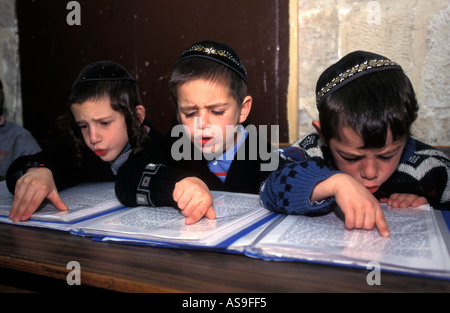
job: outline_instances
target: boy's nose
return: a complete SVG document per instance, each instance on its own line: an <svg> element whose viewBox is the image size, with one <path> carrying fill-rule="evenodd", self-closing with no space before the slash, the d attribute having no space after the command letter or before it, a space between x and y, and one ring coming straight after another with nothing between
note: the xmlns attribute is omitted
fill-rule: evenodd
<svg viewBox="0 0 450 313"><path fill-rule="evenodd" d="M376 179L378 176L378 170L377 165L375 160L364 160L362 163L362 167L360 170L361 176L363 179L370 180Z"/></svg>
<svg viewBox="0 0 450 313"><path fill-rule="evenodd" d="M209 125L209 120L206 115L202 114L198 114L200 115L199 117L195 117L195 124L198 130L199 129L204 129L208 127Z"/></svg>
<svg viewBox="0 0 450 313"><path fill-rule="evenodd" d="M91 127L89 131L89 139L91 144L94 145L99 142L101 141L101 137L99 132L94 128L96 127Z"/></svg>

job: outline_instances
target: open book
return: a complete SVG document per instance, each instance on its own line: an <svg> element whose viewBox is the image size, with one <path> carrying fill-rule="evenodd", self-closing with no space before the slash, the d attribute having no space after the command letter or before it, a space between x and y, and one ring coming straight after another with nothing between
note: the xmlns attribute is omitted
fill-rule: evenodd
<svg viewBox="0 0 450 313"><path fill-rule="evenodd" d="M73 234L90 237L98 241L112 241L119 243L191 249L203 249L244 254L250 257L270 260L311 262L365 268L371 261L379 262L381 270L433 276L450 280L450 233L441 213L426 205L417 208L395 209L382 205L391 233L389 238L382 238L376 230L346 230L339 210L318 216L284 215L272 213L262 207L258 195L212 191L217 218L212 220L205 218L192 225L184 224L185 218L178 209L167 207L140 207L130 208L121 206L114 195L114 185L110 183L100 184L81 185L61 191L60 195L69 207L69 212L61 212L48 203L35 213L29 221L16 223L18 225L42 227L69 231ZM13 223L7 218L13 197L6 191L5 183L0 183L0 222Z"/></svg>
<svg viewBox="0 0 450 313"><path fill-rule="evenodd" d="M190 248L227 249L238 240L277 216L262 207L257 195L213 191L214 203L214 209L216 213L216 219L204 218L194 224L186 225L185 218L178 209L170 207L137 207L124 210L90 222L84 223L73 231L80 235L101 237L103 241L115 241L149 245L173 246ZM244 245L252 243L246 240L244 244L235 245L233 249L241 250Z"/></svg>
<svg viewBox="0 0 450 313"><path fill-rule="evenodd" d="M60 211L49 201L44 201L39 208L28 221L16 223L20 225L50 228L64 230L71 230L73 225L82 221L103 215L106 213L125 208L120 203L116 197L114 189L114 182L104 182L102 183L91 183L81 184L61 191L58 193L70 210L66 211ZM5 182L0 182L0 222L9 223L13 223L8 217L13 201L13 196L8 192Z"/></svg>
<svg viewBox="0 0 450 313"><path fill-rule="evenodd" d="M216 218L212 220L205 218L192 225L185 225L185 218L178 209L170 207L137 207L131 208L122 206L116 198L113 181L104 183L88 183L65 189L58 193L69 208L69 211L60 211L49 202L45 202L32 216L28 221L13 224L17 225L47 228L68 231L78 235L92 237L97 240L171 247L190 247L222 250L226 249L230 252L243 252L244 247L251 243L262 230L262 226L278 215L261 206L258 195L229 193L213 191ZM0 182L0 222L7 223L13 223L8 216L14 198L9 193L4 182Z"/></svg>
<svg viewBox="0 0 450 313"><path fill-rule="evenodd" d="M438 227L437 218L442 218L441 211L435 211L428 205L424 205L417 208L399 209L390 208L383 202L382 207L392 235L388 238L381 237L377 230L346 230L339 209L331 213L319 216L279 216L246 251L248 255L273 260L282 260L314 262L366 268L369 262L376 261L383 270L413 273L450 278L450 262L448 246L448 227Z"/></svg>

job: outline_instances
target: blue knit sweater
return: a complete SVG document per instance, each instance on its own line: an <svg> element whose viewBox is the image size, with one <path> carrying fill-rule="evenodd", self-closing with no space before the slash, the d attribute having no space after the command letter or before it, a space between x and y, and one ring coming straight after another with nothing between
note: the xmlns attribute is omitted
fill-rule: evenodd
<svg viewBox="0 0 450 313"><path fill-rule="evenodd" d="M334 197L328 198L318 202L311 202L310 197L315 186L320 182L339 172L333 163L330 152L323 144L317 134L309 134L295 142L292 146L280 151L280 165L277 171L273 172L261 185L260 194L261 200L264 206L272 211L285 214L305 214L324 213L333 210L336 204ZM375 194L378 199L388 197L393 193L409 193L424 196L433 207L441 209L450 209L450 159L442 152L432 147L410 137L407 142L397 169Z"/></svg>

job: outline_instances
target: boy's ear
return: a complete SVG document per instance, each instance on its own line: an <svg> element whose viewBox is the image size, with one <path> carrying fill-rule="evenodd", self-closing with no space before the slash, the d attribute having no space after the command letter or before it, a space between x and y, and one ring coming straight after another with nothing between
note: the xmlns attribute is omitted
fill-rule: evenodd
<svg viewBox="0 0 450 313"><path fill-rule="evenodd" d="M141 123L143 123L145 119L145 111L146 111L144 106L143 105L139 105L137 106L136 107L136 112L138 116Z"/></svg>
<svg viewBox="0 0 450 313"><path fill-rule="evenodd" d="M241 123L245 122L251 110L252 102L252 97L250 96L246 96L243 102L241 107L239 119L239 123Z"/></svg>
<svg viewBox="0 0 450 313"><path fill-rule="evenodd" d="M321 129L321 125L319 121L315 120L313 120L312 125L315 128L321 139L325 146L326 144L327 146L327 142L326 142Z"/></svg>

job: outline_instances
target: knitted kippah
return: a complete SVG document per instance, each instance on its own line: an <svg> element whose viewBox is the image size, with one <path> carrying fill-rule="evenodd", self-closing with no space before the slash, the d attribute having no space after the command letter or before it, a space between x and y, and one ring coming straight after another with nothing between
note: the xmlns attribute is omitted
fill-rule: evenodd
<svg viewBox="0 0 450 313"><path fill-rule="evenodd" d="M378 71L387 70L402 69L398 64L383 56L374 53L363 51L355 51L346 55L337 62L329 67L322 73L317 82L316 89L316 103L318 110L325 99L334 92L343 86L361 76Z"/></svg>
<svg viewBox="0 0 450 313"><path fill-rule="evenodd" d="M136 82L135 78L122 66L120 64L110 61L96 61L84 67L75 81L72 87L72 89L81 84L86 82L99 81L106 81L127 80L131 81Z"/></svg>
<svg viewBox="0 0 450 313"><path fill-rule="evenodd" d="M184 51L179 58L176 63L189 58L206 58L224 65L232 70L237 74L247 83L248 83L247 73L238 55L232 48L225 44L209 40L208 40L195 43Z"/></svg>

